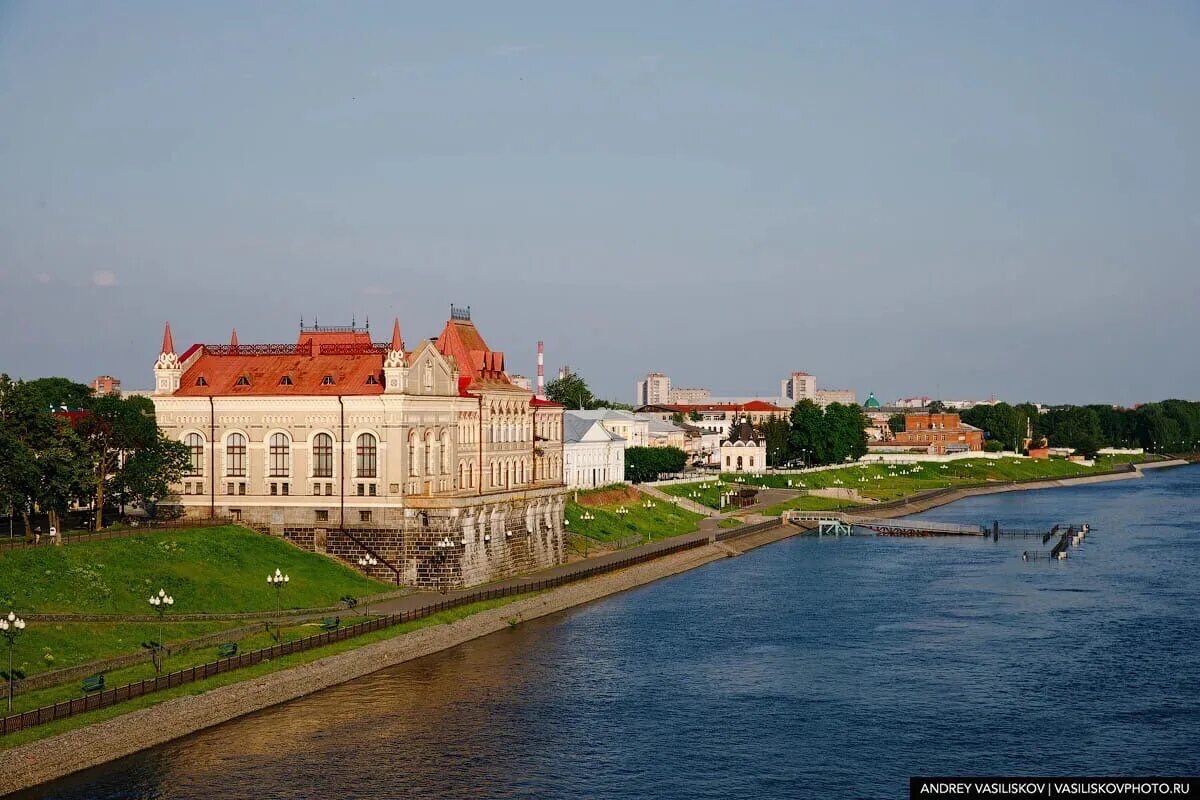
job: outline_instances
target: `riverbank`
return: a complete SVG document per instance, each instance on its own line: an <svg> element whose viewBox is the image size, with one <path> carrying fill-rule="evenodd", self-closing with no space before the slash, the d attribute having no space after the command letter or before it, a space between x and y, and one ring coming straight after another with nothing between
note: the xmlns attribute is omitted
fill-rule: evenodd
<svg viewBox="0 0 1200 800"><path fill-rule="evenodd" d="M153 747L217 724L482 637L528 620L546 616L802 533L800 527L776 525L764 530L749 525L750 531L728 531L733 537L662 557L626 569L571 584L475 614L450 623L422 629L322 658L316 661L207 691L201 694L181 697L11 749L9 763L14 766L0 774L0 792L5 793L27 788ZM873 515L903 516L938 507L972 495L1043 489L1140 477L1140 471L996 486L966 487L880 509ZM1153 467L1179 466L1188 462L1156 462Z"/></svg>

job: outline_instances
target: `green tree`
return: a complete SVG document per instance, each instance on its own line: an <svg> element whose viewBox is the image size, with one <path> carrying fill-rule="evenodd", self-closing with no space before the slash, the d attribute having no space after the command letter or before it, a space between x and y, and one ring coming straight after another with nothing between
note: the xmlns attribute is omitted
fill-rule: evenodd
<svg viewBox="0 0 1200 800"><path fill-rule="evenodd" d="M904 414L900 413L895 413L890 416L887 423L889 428L893 434L903 432L905 429L906 422Z"/></svg>
<svg viewBox="0 0 1200 800"><path fill-rule="evenodd" d="M112 492L122 506L128 503L138 503L153 517L158 502L169 495L169 485L181 479L189 466L190 455L187 447L181 442L170 440L160 432L151 445L137 449L127 456L119 472L114 478Z"/></svg>
<svg viewBox="0 0 1200 800"><path fill-rule="evenodd" d="M791 445L790 440L791 426L787 419L775 417L769 417L758 426L765 439L768 466L779 467L788 461L791 457Z"/></svg>
<svg viewBox="0 0 1200 800"><path fill-rule="evenodd" d="M153 402L141 396L125 398L110 395L92 399L87 414L83 415L77 426L89 454L95 515L95 530L103 528L104 506L107 492L111 487L115 490L126 483L122 475L125 467L137 452L159 446L160 436L155 420Z"/></svg>
<svg viewBox="0 0 1200 800"><path fill-rule="evenodd" d="M626 479L634 483L656 480L661 474L682 472L686 464L686 455L682 449L671 447L630 447L625 449L625 467Z"/></svg>
<svg viewBox="0 0 1200 800"><path fill-rule="evenodd" d="M824 409L825 435L828 440L828 449L829 463L856 460L867 453L866 417L858 405L844 405L840 403L832 403Z"/></svg>
<svg viewBox="0 0 1200 800"><path fill-rule="evenodd" d="M947 408L944 402L940 400L933 400L926 406L925 410L929 413L946 413Z"/></svg>
<svg viewBox="0 0 1200 800"><path fill-rule="evenodd" d="M43 409L61 409L76 410L85 408L91 399L91 388L62 377L46 377L23 382L24 390L30 393Z"/></svg>
<svg viewBox="0 0 1200 800"><path fill-rule="evenodd" d="M790 415L790 452L798 456L803 456L808 463L815 464L829 463L828 444L824 435L824 414L820 406L807 398L798 402L793 408Z"/></svg>
<svg viewBox="0 0 1200 800"><path fill-rule="evenodd" d="M36 508L50 514L52 526L59 527L58 515L66 511L74 500L86 493L87 462L82 443L66 418L53 413L41 390L26 383L11 381L7 375L0 375L0 501L9 509L22 515L26 536L32 535L29 516Z"/></svg>
<svg viewBox="0 0 1200 800"><path fill-rule="evenodd" d="M681 426L684 424L684 415L680 412L671 413L670 420L674 425Z"/></svg>
<svg viewBox="0 0 1200 800"><path fill-rule="evenodd" d="M702 421L703 417L699 411L693 409L688 415L689 420L693 422L697 422Z"/></svg>
<svg viewBox="0 0 1200 800"><path fill-rule="evenodd" d="M596 407L596 401L585 380L576 373L568 371L567 373L545 385L547 398L568 408L579 409L591 409Z"/></svg>

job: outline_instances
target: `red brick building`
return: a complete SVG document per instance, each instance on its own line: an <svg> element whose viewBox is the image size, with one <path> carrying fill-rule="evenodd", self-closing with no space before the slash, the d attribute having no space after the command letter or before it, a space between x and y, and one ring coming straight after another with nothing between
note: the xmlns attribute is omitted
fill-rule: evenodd
<svg viewBox="0 0 1200 800"><path fill-rule="evenodd" d="M895 434L895 443L919 446L931 446L936 454L941 454L983 450L983 430L962 422L958 413L914 413L905 415L905 430Z"/></svg>

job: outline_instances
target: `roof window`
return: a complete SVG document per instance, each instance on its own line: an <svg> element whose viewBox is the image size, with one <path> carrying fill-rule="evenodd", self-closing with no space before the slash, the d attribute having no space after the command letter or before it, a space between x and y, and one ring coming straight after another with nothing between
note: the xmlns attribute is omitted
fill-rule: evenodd
<svg viewBox="0 0 1200 800"><path fill-rule="evenodd" d="M196 378L195 385L198 386L207 386L208 383L204 376L199 376Z"/></svg>
<svg viewBox="0 0 1200 800"><path fill-rule="evenodd" d="M279 384L290 386L294 384L290 376L285 374L280 379Z"/></svg>
<svg viewBox="0 0 1200 800"><path fill-rule="evenodd" d="M378 385L379 382L374 374L369 374L365 382L369 385Z"/></svg>
<svg viewBox="0 0 1200 800"><path fill-rule="evenodd" d="M237 380L235 384L237 386L250 386L250 381L246 375L241 375Z"/></svg>
<svg viewBox="0 0 1200 800"><path fill-rule="evenodd" d="M335 381L332 375L325 375L321 381L322 385L334 385Z"/></svg>

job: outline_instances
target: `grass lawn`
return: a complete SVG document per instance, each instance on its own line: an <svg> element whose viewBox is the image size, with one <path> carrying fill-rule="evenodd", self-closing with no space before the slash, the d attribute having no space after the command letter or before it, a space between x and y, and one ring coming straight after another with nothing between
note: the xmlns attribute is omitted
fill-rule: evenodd
<svg viewBox="0 0 1200 800"><path fill-rule="evenodd" d="M635 536L657 540L696 531L703 516L641 493L633 489L625 487L619 489L604 489L593 492L580 492L578 501L568 502L565 511L568 532L602 542L612 542ZM627 514L616 513L621 508L626 508ZM583 519L584 512L595 519ZM651 504L650 508L644 507L647 502Z"/></svg>
<svg viewBox="0 0 1200 800"><path fill-rule="evenodd" d="M1147 460L1144 456L1121 455L1101 458L1093 468L1059 459L1035 461L1027 459L965 459L944 464L928 463L909 465L852 464L841 468L801 474L777 474L755 475L722 474L720 487L715 478L698 482L660 486L660 490L675 496L685 497L712 508L719 508L719 494L733 486L803 489L841 488L857 490L863 497L883 501L896 499L931 489L977 485L992 481L1007 481L1036 478L1050 479L1091 475L1111 470L1123 464ZM825 510L838 507L834 505L803 505L813 510ZM765 511L782 510L782 503ZM805 498L809 502L817 502L817 498ZM740 476L745 483L736 483Z"/></svg>
<svg viewBox="0 0 1200 800"><path fill-rule="evenodd" d="M31 621L16 643L14 666L29 676L122 655L141 652L141 642L158 639L161 635L169 646L174 643L196 638L218 631L248 625L248 621L183 622L164 624L161 631L157 623L66 623Z"/></svg>
<svg viewBox="0 0 1200 800"><path fill-rule="evenodd" d="M714 509L720 509L720 497L723 492L727 493L737 486L726 482L719 486L716 478L709 480L691 483L665 485L657 488L669 495L687 499Z"/></svg>
<svg viewBox="0 0 1200 800"><path fill-rule="evenodd" d="M861 507L860 504L840 499L821 496L804 495L799 497L784 501L765 508L757 512L765 516L777 516L788 510L817 511L846 510Z"/></svg>
<svg viewBox="0 0 1200 800"><path fill-rule="evenodd" d="M743 524L743 520L736 517L728 517L718 520L717 524L719 528L726 529L735 528Z"/></svg>
<svg viewBox="0 0 1200 800"><path fill-rule="evenodd" d="M211 689L264 675L430 626L449 623L476 613L505 605L533 596L536 592L484 601L445 611L423 619L395 626L318 648L214 676L208 679L153 693L92 712L38 726L5 736L0 736L0 750L6 749L117 716L180 696L200 694ZM24 710L79 696L78 684L54 687L20 696L14 700L14 710ZM212 660L215 655L215 647L210 651L193 651L168 664L168 671ZM115 671L106 675L107 686L114 687L149 675L136 673L140 666L128 670ZM284 636L296 638L316 632L317 628L308 626L284 630ZM243 645L243 651L263 646L269 641L265 633Z"/></svg>
<svg viewBox="0 0 1200 800"><path fill-rule="evenodd" d="M278 567L292 578L280 599L285 608L334 606L343 595L363 596L395 588L365 577L327 557L306 552L282 540L235 526L148 533L128 538L0 552L0 607L32 612L119 613L146 614L152 611L146 600L161 587L174 596L176 612L242 612L275 609L275 592L266 585L266 576Z"/></svg>

